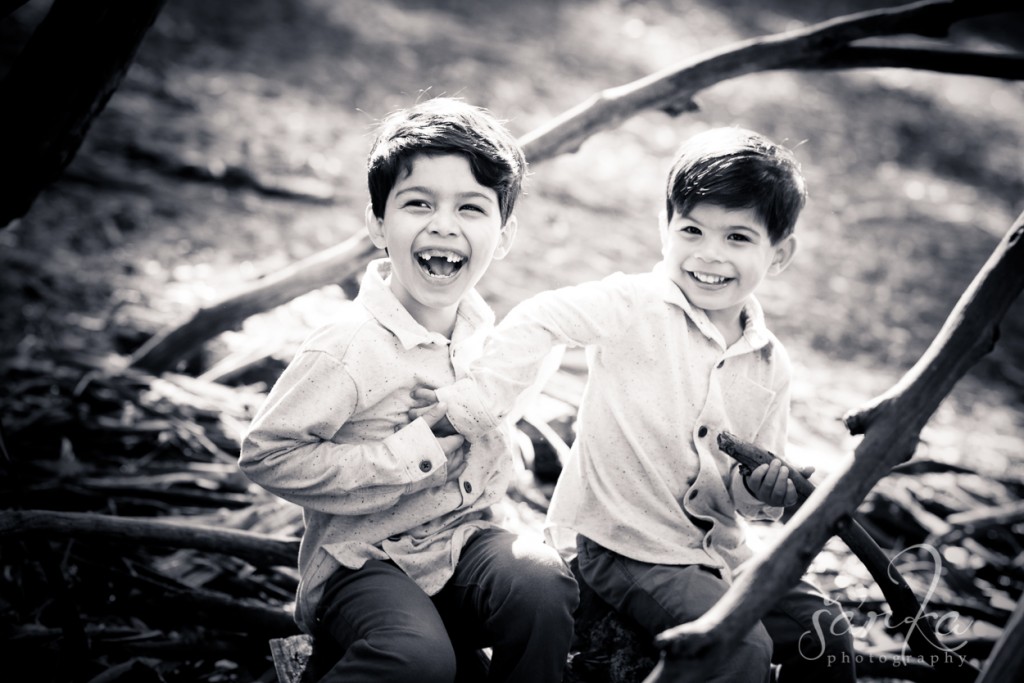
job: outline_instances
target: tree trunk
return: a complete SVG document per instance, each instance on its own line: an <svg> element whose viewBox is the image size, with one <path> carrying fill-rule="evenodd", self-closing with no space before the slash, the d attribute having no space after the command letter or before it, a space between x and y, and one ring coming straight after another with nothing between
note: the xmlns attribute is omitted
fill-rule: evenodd
<svg viewBox="0 0 1024 683"><path fill-rule="evenodd" d="M163 7L165 0L56 0L0 86L0 188L0 228L24 215L42 189L57 178L74 156L92 123L123 79L145 34Z"/></svg>

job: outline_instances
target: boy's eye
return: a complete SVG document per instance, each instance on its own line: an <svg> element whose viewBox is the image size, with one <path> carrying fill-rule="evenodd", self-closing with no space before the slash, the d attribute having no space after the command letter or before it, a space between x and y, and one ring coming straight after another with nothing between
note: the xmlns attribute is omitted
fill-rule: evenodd
<svg viewBox="0 0 1024 683"><path fill-rule="evenodd" d="M426 200L420 199L410 199L402 206L409 208L429 208L429 204Z"/></svg>
<svg viewBox="0 0 1024 683"><path fill-rule="evenodd" d="M474 204L465 204L460 208L464 211L468 211L486 214L486 210L481 206Z"/></svg>
<svg viewBox="0 0 1024 683"><path fill-rule="evenodd" d="M700 229L695 226L689 225L685 225L679 228L678 227L678 232L693 235L700 235L701 233Z"/></svg>
<svg viewBox="0 0 1024 683"><path fill-rule="evenodd" d="M729 235L729 239L733 241L744 242L752 242L749 236L742 234L733 233Z"/></svg>

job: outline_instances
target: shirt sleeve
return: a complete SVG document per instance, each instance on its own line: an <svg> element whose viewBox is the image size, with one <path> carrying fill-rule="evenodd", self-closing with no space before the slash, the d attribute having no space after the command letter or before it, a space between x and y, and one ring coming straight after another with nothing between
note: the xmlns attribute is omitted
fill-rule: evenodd
<svg viewBox="0 0 1024 683"><path fill-rule="evenodd" d="M466 377L436 392L439 400L447 405L447 416L457 431L472 440L493 429L514 409L517 398L535 382L552 348L563 345L576 347L597 344L617 334L628 326L627 318L632 307L624 275L616 274L603 280L541 293L524 301L512 309L488 337L482 355L471 364Z"/></svg>
<svg viewBox="0 0 1024 683"><path fill-rule="evenodd" d="M338 359L324 352L308 351L299 354L277 381L263 406L255 417L242 444L239 466L250 479L272 493L308 509L339 515L365 514L389 508L402 496L445 480L447 457L423 418L413 421L382 440L353 444L337 444L331 439L352 416L357 403L356 384Z"/></svg>

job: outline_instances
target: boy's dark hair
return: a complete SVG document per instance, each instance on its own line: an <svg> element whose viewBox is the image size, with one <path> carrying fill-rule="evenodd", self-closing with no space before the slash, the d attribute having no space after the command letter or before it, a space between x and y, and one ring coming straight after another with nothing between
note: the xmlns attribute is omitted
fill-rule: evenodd
<svg viewBox="0 0 1024 683"><path fill-rule="evenodd" d="M368 156L368 184L373 214L379 218L383 218L387 197L401 174L410 172L413 158L417 155L463 154L469 162L474 177L481 185L492 188L497 194L503 224L511 215L521 191L526 169L526 161L519 143L490 112L457 99L441 97L425 101L412 107L392 112L382 121Z"/></svg>
<svg viewBox="0 0 1024 683"><path fill-rule="evenodd" d="M793 232L796 221L806 201L807 192L798 162L790 150L776 144L758 133L740 128L727 127L713 129L699 134L684 142L678 151L668 176L666 199L667 217L671 219L675 210L686 215L698 202L708 202L730 209L753 209L766 226L772 245Z"/></svg>

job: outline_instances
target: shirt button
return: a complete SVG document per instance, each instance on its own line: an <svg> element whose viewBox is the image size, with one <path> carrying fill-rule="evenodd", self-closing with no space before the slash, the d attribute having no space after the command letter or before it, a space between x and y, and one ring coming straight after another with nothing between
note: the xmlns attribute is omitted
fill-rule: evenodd
<svg viewBox="0 0 1024 683"><path fill-rule="evenodd" d="M688 497L691 501L697 497L698 493L697 489L692 489L689 492Z"/></svg>
<svg viewBox="0 0 1024 683"><path fill-rule="evenodd" d="M421 471L425 472L429 472L433 466L429 460L424 460L419 463L419 467Z"/></svg>
<svg viewBox="0 0 1024 683"><path fill-rule="evenodd" d="M721 369L724 365L724 359L717 364L717 368Z"/></svg>
<svg viewBox="0 0 1024 683"><path fill-rule="evenodd" d="M396 542L399 541L401 537L397 535L393 536L389 536L387 540L392 542Z"/></svg>
<svg viewBox="0 0 1024 683"><path fill-rule="evenodd" d="M702 425L698 430L698 437L702 438L706 436L708 432L708 431L707 427Z"/></svg>
<svg viewBox="0 0 1024 683"><path fill-rule="evenodd" d="M463 487L466 493L471 493L473 488L471 483L468 481L463 482Z"/></svg>

